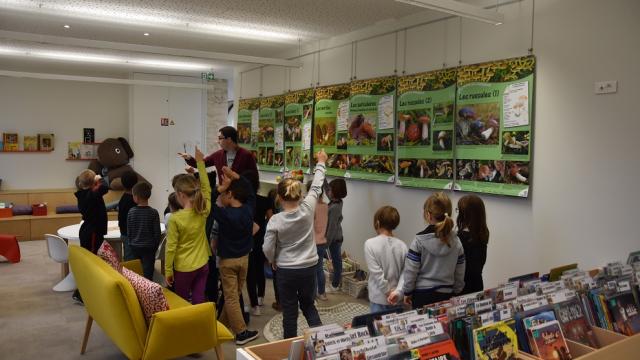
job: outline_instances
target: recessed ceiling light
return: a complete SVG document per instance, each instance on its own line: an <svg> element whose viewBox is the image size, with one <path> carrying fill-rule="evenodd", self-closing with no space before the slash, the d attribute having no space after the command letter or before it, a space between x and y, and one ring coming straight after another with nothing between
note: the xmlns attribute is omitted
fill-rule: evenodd
<svg viewBox="0 0 640 360"><path fill-rule="evenodd" d="M147 32L146 32L142 35L147 36L151 35Z"/></svg>
<svg viewBox="0 0 640 360"><path fill-rule="evenodd" d="M66 24L63 26L65 29L69 29L72 27L70 25Z"/></svg>

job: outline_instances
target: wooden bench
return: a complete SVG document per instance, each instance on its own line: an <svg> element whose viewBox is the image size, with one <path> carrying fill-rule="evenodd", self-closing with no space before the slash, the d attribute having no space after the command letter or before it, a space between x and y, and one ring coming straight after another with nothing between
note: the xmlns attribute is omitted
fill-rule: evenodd
<svg viewBox="0 0 640 360"><path fill-rule="evenodd" d="M56 207L63 205L76 205L77 201L74 195L75 189L69 188L67 189L50 189L16 190L0 191L0 202L8 203L12 203L16 205L29 205L43 203L47 203L47 215L43 216L24 215L5 218L0 218L0 233L13 234L17 236L19 241L32 240L43 240L46 233L56 234L58 229L65 226L79 223L81 220L81 213L55 214ZM119 200L123 191L109 191L104 197L106 204ZM117 211L109 211L108 216L109 220L117 220Z"/></svg>

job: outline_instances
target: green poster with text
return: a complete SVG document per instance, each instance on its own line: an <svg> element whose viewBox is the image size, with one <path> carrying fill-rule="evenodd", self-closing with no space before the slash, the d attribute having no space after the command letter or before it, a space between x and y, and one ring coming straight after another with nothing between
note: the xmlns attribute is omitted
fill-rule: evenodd
<svg viewBox="0 0 640 360"><path fill-rule="evenodd" d="M259 128L257 139L257 162L259 170L263 171L282 172L284 165L284 138L283 134L284 110L284 95L280 95L260 99Z"/></svg>
<svg viewBox="0 0 640 360"><path fill-rule="evenodd" d="M284 110L285 114L284 128L285 166L285 171L293 171L302 170L305 174L310 172L312 124L313 115L314 89L305 89L286 94L285 99L285 106Z"/></svg>
<svg viewBox="0 0 640 360"><path fill-rule="evenodd" d="M397 101L396 136L398 162L396 184L401 186L438 189L451 189L454 181L453 140L455 96L456 86L456 69L447 69L400 77L398 78Z"/></svg>
<svg viewBox="0 0 640 360"><path fill-rule="evenodd" d="M253 99L243 99L239 101L237 126L238 138L238 145L252 152L255 158L257 158L257 147L259 116L260 99L255 98Z"/></svg>
<svg viewBox="0 0 640 360"><path fill-rule="evenodd" d="M328 155L328 160L326 166L326 174L332 176L344 176L349 164L349 156L347 153L347 123L349 115L349 104L350 84L337 85L322 87L315 90L314 122L312 135L313 151L316 152L323 148Z"/></svg>
<svg viewBox="0 0 640 360"><path fill-rule="evenodd" d="M533 104L535 61L534 56L528 56L460 67L457 76L456 113L455 131L456 182L454 188L458 190L527 197L529 192L531 167Z"/></svg>
<svg viewBox="0 0 640 360"><path fill-rule="evenodd" d="M338 148L346 149L350 163L344 177L359 179L389 182L394 182L395 175L394 166L395 159L394 154L394 142L395 136L394 131L396 76L392 76L365 80L352 81L350 88L350 98L347 124L338 124L338 129L346 127L346 144L342 143L339 135L338 140Z"/></svg>

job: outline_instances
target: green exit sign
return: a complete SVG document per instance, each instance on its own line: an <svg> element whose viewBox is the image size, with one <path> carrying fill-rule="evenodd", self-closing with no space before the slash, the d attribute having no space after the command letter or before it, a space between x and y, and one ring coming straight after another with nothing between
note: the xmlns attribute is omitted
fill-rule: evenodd
<svg viewBox="0 0 640 360"><path fill-rule="evenodd" d="M201 75L201 79L204 80L214 80L215 78L214 73L212 72L202 72Z"/></svg>

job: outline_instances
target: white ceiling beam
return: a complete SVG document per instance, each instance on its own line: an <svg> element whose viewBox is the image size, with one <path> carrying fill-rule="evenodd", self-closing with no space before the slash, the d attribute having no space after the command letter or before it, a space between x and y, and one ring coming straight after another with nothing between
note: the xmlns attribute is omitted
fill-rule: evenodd
<svg viewBox="0 0 640 360"><path fill-rule="evenodd" d="M177 82L144 80L124 79L115 78L95 77L44 73L28 72L22 72L16 71L0 70L0 76L20 78L27 78L53 80L77 81L82 82L107 83L113 84L132 85L158 86L165 87L190 88L197 89L214 89L215 87L211 85Z"/></svg>
<svg viewBox="0 0 640 360"><path fill-rule="evenodd" d="M395 0L398 2L416 6L433 10L453 15L458 16L496 25L501 25L504 21L504 15L495 11L486 10L480 7L467 4L459 1L447 0Z"/></svg>
<svg viewBox="0 0 640 360"><path fill-rule="evenodd" d="M126 51L132 51L162 55L167 55L224 61L288 67L302 67L302 62L298 60L290 60L277 58L261 57L227 53L172 48L115 42L46 35L18 32L0 30L0 38L15 40L29 41L57 45L87 47L101 49L108 49Z"/></svg>

